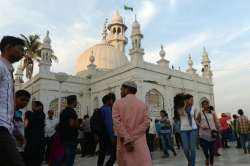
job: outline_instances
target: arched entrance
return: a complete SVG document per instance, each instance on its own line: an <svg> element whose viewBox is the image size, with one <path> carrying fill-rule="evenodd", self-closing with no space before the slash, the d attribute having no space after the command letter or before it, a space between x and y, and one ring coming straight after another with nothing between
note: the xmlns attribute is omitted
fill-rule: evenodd
<svg viewBox="0 0 250 166"><path fill-rule="evenodd" d="M162 94L157 90L156 89L152 89L150 90L146 93L145 100L147 104L148 104L150 108L150 112L151 116L156 117L158 117L161 110L165 110L164 103L164 98Z"/></svg>
<svg viewBox="0 0 250 166"><path fill-rule="evenodd" d="M61 103L60 107L61 109L62 110L58 111L58 106L59 106L58 102L59 102L58 98L53 99L49 104L49 110L53 110L54 111L54 115L57 117L59 117L59 116L61 112L67 105L66 97L61 97L61 101L60 105ZM81 106L79 102L78 103L75 109L75 110L79 117L81 114L80 115L81 111Z"/></svg>

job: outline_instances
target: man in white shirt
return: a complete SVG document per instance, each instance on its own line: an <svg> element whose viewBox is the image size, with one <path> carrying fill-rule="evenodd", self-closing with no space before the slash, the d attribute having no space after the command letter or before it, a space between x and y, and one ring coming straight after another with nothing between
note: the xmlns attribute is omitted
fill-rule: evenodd
<svg viewBox="0 0 250 166"><path fill-rule="evenodd" d="M57 124L58 124L58 119L54 118L54 114L53 110L49 110L48 112L48 116L46 120L45 127L45 132L46 148L46 156L45 160L48 161L48 158L51 151L52 142L52 138L56 131L55 129Z"/></svg>
<svg viewBox="0 0 250 166"><path fill-rule="evenodd" d="M24 49L25 43L22 39L10 36L4 36L1 41L0 44L1 57L0 58L0 150L1 148L0 155L0 165L21 166L25 166L24 162L21 156L17 150L15 142L12 135L13 127L13 120L15 108L14 85L13 73L14 71L12 64L22 59L25 55L25 51Z"/></svg>
<svg viewBox="0 0 250 166"><path fill-rule="evenodd" d="M153 152L154 150L154 146L156 135L157 131L156 133L155 123L155 119L152 119L151 117L150 122L150 126L148 130L147 137L147 142L150 152Z"/></svg>

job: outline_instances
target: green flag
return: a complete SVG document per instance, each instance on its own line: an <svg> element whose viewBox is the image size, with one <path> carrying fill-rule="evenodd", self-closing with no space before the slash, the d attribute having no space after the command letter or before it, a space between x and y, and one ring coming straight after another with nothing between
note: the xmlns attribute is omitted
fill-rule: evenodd
<svg viewBox="0 0 250 166"><path fill-rule="evenodd" d="M129 10L133 12L133 8L126 5L124 5L124 9L127 10Z"/></svg>

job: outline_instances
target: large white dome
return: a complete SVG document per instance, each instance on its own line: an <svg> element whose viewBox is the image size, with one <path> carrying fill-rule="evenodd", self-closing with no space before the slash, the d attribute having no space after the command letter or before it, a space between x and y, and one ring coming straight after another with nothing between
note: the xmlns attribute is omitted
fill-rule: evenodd
<svg viewBox="0 0 250 166"><path fill-rule="evenodd" d="M113 69L119 67L128 63L128 60L126 56L119 50L121 49L116 48L111 45L107 43L100 43L88 49L83 53L82 53L78 59L77 64L77 73L82 71L87 70L87 66L90 64L90 60L89 60L92 53L93 51L93 55L95 58L94 64L96 65L98 69L102 69L106 70L109 69Z"/></svg>

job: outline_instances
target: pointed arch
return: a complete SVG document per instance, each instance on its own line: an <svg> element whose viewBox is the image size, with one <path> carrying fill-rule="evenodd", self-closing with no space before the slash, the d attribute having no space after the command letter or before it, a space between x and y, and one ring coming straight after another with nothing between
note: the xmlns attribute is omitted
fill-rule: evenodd
<svg viewBox="0 0 250 166"><path fill-rule="evenodd" d="M160 116L158 115L159 111L160 111L164 109L164 98L162 94L156 89L152 89L150 90L146 93L145 100L148 105L149 105L151 110L150 111L154 114L156 114L156 116Z"/></svg>

